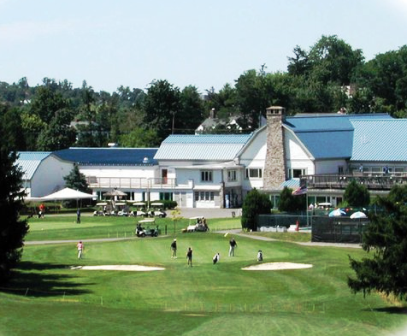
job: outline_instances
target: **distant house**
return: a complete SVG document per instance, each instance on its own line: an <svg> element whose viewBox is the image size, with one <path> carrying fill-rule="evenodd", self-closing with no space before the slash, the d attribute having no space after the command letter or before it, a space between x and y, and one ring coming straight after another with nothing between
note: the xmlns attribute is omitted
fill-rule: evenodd
<svg viewBox="0 0 407 336"><path fill-rule="evenodd" d="M217 129L220 133L223 128L226 131L233 131L237 133L243 131L243 126L245 123L241 115L236 115L230 116L226 118L218 118L216 115L216 110L212 109L208 118L207 118L196 128L195 133L196 134L214 133ZM259 127L265 125L267 121L262 115L260 118L260 123Z"/></svg>

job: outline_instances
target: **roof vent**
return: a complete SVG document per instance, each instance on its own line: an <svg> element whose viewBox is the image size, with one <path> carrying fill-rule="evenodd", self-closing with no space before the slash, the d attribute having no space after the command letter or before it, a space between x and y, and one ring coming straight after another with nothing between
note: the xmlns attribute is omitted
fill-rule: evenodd
<svg viewBox="0 0 407 336"><path fill-rule="evenodd" d="M148 157L144 157L143 162L145 164L149 163L149 158Z"/></svg>

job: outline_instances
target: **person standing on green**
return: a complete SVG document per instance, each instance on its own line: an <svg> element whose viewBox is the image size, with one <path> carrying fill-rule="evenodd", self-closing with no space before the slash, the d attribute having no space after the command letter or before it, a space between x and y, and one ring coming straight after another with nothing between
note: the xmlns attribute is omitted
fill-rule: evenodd
<svg viewBox="0 0 407 336"><path fill-rule="evenodd" d="M191 268L192 266L192 255L193 251L191 247L189 247L187 253L186 252L187 262L187 266L188 264Z"/></svg>
<svg viewBox="0 0 407 336"><path fill-rule="evenodd" d="M170 246L172 253L171 258L177 258L176 254L177 250L177 241L175 238L171 244L171 248Z"/></svg>

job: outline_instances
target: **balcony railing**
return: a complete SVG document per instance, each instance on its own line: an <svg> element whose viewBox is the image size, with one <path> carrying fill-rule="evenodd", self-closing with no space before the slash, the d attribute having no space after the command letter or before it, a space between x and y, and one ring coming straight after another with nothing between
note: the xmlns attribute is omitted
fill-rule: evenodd
<svg viewBox="0 0 407 336"><path fill-rule="evenodd" d="M342 174L303 175L300 179L302 185L306 185L310 189L345 189L350 182L354 180L372 190L390 190L395 184L407 184L407 173L392 173L388 174L360 172L355 172L351 174L346 175Z"/></svg>
<svg viewBox="0 0 407 336"><path fill-rule="evenodd" d="M117 177L103 177L87 176L87 182L90 188L104 188L111 189L115 188L122 189L150 189L161 188L159 189L173 188L178 185L176 179L164 178L139 178Z"/></svg>

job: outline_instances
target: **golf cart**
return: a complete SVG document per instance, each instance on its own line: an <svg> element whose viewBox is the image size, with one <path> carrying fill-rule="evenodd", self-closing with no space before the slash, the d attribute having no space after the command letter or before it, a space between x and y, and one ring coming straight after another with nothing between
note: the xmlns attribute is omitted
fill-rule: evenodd
<svg viewBox="0 0 407 336"><path fill-rule="evenodd" d="M141 217L145 217L147 214L145 209L146 205L144 202L134 202L133 205L136 209L136 210L131 211L130 215L137 217L137 216Z"/></svg>
<svg viewBox="0 0 407 336"><path fill-rule="evenodd" d="M205 232L209 231L209 228L206 222L206 220L204 216L197 216L189 218L189 224L186 230L188 232Z"/></svg>
<svg viewBox="0 0 407 336"><path fill-rule="evenodd" d="M115 204L117 211L117 216L125 216L125 217L129 216L129 209L128 205L124 202L118 202Z"/></svg>
<svg viewBox="0 0 407 336"><path fill-rule="evenodd" d="M94 211L93 215L96 216L105 216L107 203L106 202L96 203L97 210Z"/></svg>
<svg viewBox="0 0 407 336"><path fill-rule="evenodd" d="M155 202L150 204L150 208L148 212L148 216L151 217L157 217L164 218L168 215L162 210L164 206L164 204L163 203Z"/></svg>
<svg viewBox="0 0 407 336"><path fill-rule="evenodd" d="M145 236L157 237L159 233L158 224L157 226L154 219L145 219L139 221L136 226L135 233L137 237L147 237Z"/></svg>

